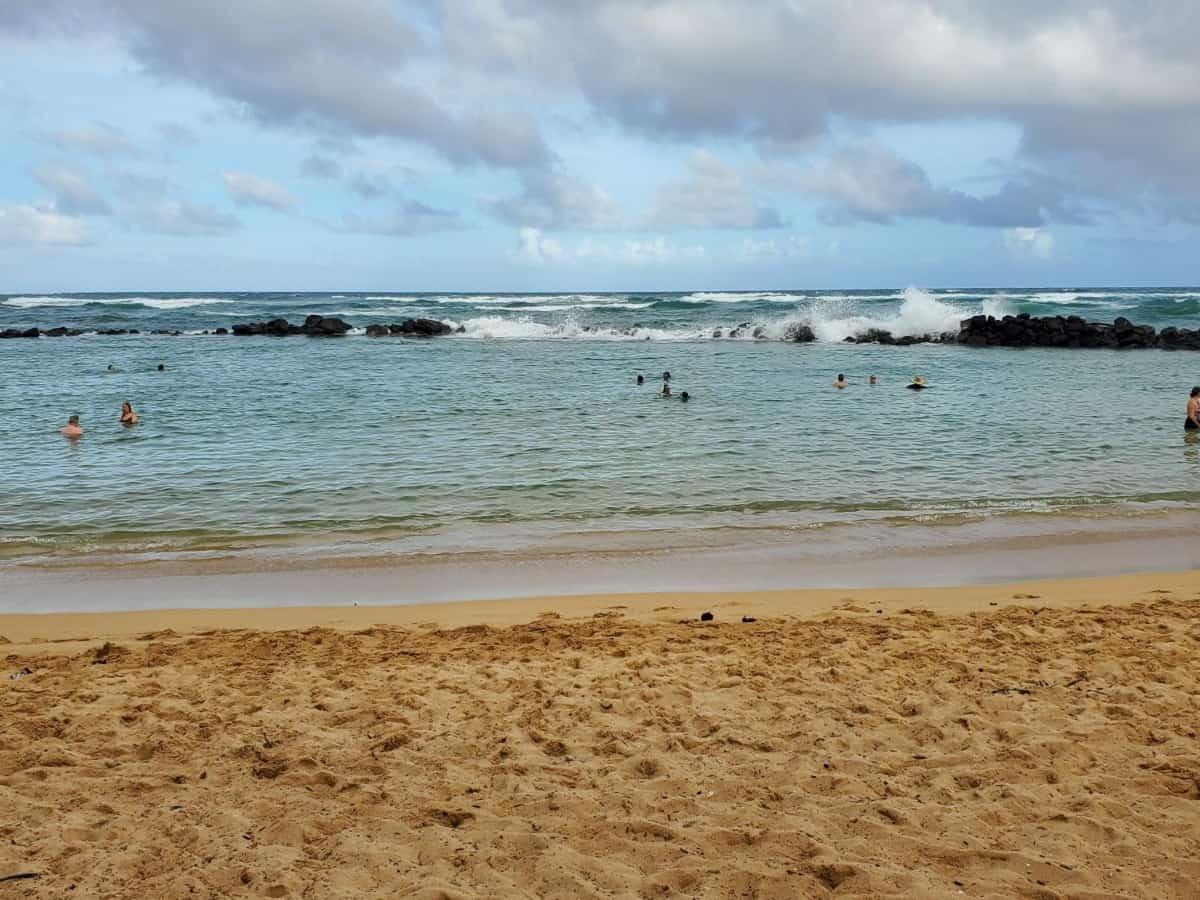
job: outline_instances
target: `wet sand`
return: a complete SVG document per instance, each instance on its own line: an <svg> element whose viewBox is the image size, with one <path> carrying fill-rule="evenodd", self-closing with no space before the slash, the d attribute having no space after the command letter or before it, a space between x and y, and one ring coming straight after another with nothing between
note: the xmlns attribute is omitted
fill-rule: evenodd
<svg viewBox="0 0 1200 900"><path fill-rule="evenodd" d="M958 588L611 595L396 607L320 607L1 616L0 751L0 875L0 896L27 897L825 897L1197 897L1200 858L1200 572Z"/></svg>

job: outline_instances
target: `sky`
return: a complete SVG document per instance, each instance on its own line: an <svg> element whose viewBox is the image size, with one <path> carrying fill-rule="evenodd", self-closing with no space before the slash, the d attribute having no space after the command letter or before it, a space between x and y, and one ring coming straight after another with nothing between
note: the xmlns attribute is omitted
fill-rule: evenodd
<svg viewBox="0 0 1200 900"><path fill-rule="evenodd" d="M480 0L2 0L0 18L0 292L225 290L558 291L1150 285L1200 285L1200 5L1190 1L902 0Z"/></svg>

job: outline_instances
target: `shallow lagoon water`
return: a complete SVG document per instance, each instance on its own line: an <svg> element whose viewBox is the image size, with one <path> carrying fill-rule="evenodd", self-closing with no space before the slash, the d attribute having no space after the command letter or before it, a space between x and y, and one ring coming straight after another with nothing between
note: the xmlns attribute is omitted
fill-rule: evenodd
<svg viewBox="0 0 1200 900"><path fill-rule="evenodd" d="M935 345L898 347L690 337L618 339L634 325L669 333L803 317L809 298L689 301L649 319L653 309L603 309L596 299L543 302L467 298L504 320L527 326L533 313L491 310L496 306L572 305L575 328L606 329L607 339L464 335L438 340L108 336L0 341L0 459L0 566L85 558L113 561L255 553L377 553L534 552L540 547L624 549L694 546L757 530L800 542L815 530L841 529L848 544L910 525L946 525L1004 516L1132 517L1186 510L1200 500L1200 445L1186 442L1181 428L1187 388L1200 381L1200 356L1189 353L981 349ZM364 296L254 297L213 304L67 303L0 302L0 324L78 324L102 314L105 327L218 327L232 317L340 312L355 325L399 319ZM857 303L853 316L895 322L910 298L896 294ZM1134 321L1154 321L1151 311L1192 301L1182 297L1123 301ZM994 293L942 295L936 302L968 315ZM75 444L56 433L70 412L80 414L88 434ZM655 398L663 369L692 402ZM144 418L135 430L117 426L120 402L128 398ZM565 312L550 309L535 324L556 328ZM922 393L903 388L917 372L933 386ZM468 311L442 302L444 318L462 321ZM844 371L853 386L840 392L830 385ZM411 297L404 310L439 305Z"/></svg>

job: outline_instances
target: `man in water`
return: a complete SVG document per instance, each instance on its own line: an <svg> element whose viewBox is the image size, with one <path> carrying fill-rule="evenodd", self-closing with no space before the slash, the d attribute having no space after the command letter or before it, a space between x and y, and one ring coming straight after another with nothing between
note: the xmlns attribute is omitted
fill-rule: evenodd
<svg viewBox="0 0 1200 900"><path fill-rule="evenodd" d="M1187 404L1187 409L1185 421L1185 430L1190 431L1200 431L1200 386L1195 386L1191 390Z"/></svg>
<svg viewBox="0 0 1200 900"><path fill-rule="evenodd" d="M681 393L680 398L681 402L685 403L689 401L689 394L686 390Z"/></svg>
<svg viewBox="0 0 1200 900"><path fill-rule="evenodd" d="M118 374L121 370L111 363L107 365L106 374Z"/></svg>
<svg viewBox="0 0 1200 900"><path fill-rule="evenodd" d="M836 388L840 390L848 387L848 384L843 373L839 373L833 385Z"/></svg>
<svg viewBox="0 0 1200 900"><path fill-rule="evenodd" d="M165 371L165 367L166 368L164 363L160 362L157 367L157 371L161 372Z"/></svg>
<svg viewBox="0 0 1200 900"><path fill-rule="evenodd" d="M873 374L869 376L869 385L874 386L877 384L877 377Z"/></svg>
<svg viewBox="0 0 1200 900"><path fill-rule="evenodd" d="M644 385L644 376L639 373L636 377L636 381L637 385Z"/></svg>
<svg viewBox="0 0 1200 900"><path fill-rule="evenodd" d="M60 433L65 437L74 439L82 436L85 433L79 423L79 415L71 415L67 424L60 429Z"/></svg>

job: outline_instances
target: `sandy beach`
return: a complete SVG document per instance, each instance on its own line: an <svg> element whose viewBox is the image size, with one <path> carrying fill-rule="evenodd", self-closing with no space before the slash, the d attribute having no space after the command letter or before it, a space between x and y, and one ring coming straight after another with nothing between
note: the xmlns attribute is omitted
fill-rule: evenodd
<svg viewBox="0 0 1200 900"><path fill-rule="evenodd" d="M872 897L1200 897L1200 572L958 588L588 596L414 606L187 610L1 617L0 897Z"/></svg>

